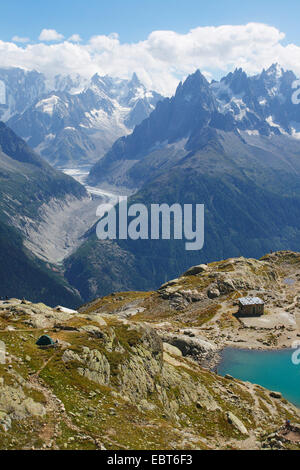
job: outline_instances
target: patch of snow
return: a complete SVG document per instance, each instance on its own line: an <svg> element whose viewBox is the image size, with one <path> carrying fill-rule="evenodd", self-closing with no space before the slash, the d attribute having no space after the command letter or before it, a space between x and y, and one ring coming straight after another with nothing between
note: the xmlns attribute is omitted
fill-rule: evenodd
<svg viewBox="0 0 300 470"><path fill-rule="evenodd" d="M6 87L5 83L1 80L0 81L0 104L5 105L6 103Z"/></svg>
<svg viewBox="0 0 300 470"><path fill-rule="evenodd" d="M283 74L283 70L278 63L276 64L273 65L275 66L270 67L268 71L267 70L267 75L270 76L275 76L276 79L280 79L281 78Z"/></svg>
<svg viewBox="0 0 300 470"><path fill-rule="evenodd" d="M245 132L249 135L254 135L258 136L259 135L259 131L257 130L246 130Z"/></svg>
<svg viewBox="0 0 300 470"><path fill-rule="evenodd" d="M261 97L259 99L259 103L261 106L265 106L267 104L267 100L265 98Z"/></svg>
<svg viewBox="0 0 300 470"><path fill-rule="evenodd" d="M75 310L74 310L58 305L56 308L55 306L55 310L57 310L61 312L68 313L72 313L76 314L79 312Z"/></svg>
<svg viewBox="0 0 300 470"><path fill-rule="evenodd" d="M281 133L287 135L288 133L278 124L273 121L273 117L271 115L265 119L270 126L275 127L279 129Z"/></svg>
<svg viewBox="0 0 300 470"><path fill-rule="evenodd" d="M290 129L292 137L293 137L298 140L299 138L300 140L300 123L298 122L292 121L290 124Z"/></svg>
<svg viewBox="0 0 300 470"><path fill-rule="evenodd" d="M115 100L111 100L113 105L113 112L109 114L102 109L93 109L90 111L85 113L86 120L84 120L82 124L79 124L83 127L97 129L104 129L110 132L117 132L125 135L129 133L128 128L123 124L132 109L127 107L122 106Z"/></svg>
<svg viewBox="0 0 300 470"><path fill-rule="evenodd" d="M245 104L241 98L233 97L230 102L231 103L233 103L239 110L238 114L235 114L235 118L240 121L245 117L247 112L251 110L245 105Z"/></svg>
<svg viewBox="0 0 300 470"><path fill-rule="evenodd" d="M47 141L55 139L56 135L51 133L49 133L49 134L45 136L45 140L49 140Z"/></svg>
<svg viewBox="0 0 300 470"><path fill-rule="evenodd" d="M234 114L235 119L241 121L245 117L247 112L251 110L244 104L243 98L245 93L243 92L237 95L234 95L232 90L229 85L224 82L226 81L222 81L211 84L211 87L216 96L219 112L224 114L230 112ZM237 113L237 109L239 110Z"/></svg>
<svg viewBox="0 0 300 470"><path fill-rule="evenodd" d="M40 101L36 104L36 108L38 109L41 108L43 112L52 116L55 108L58 104L60 102L60 98L55 95Z"/></svg>

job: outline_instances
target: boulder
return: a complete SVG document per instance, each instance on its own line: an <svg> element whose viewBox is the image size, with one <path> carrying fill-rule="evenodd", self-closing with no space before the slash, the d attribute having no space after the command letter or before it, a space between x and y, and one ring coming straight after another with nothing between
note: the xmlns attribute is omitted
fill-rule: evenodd
<svg viewBox="0 0 300 470"><path fill-rule="evenodd" d="M216 287L208 289L207 294L210 299L218 298L221 295L219 289L218 289Z"/></svg>
<svg viewBox="0 0 300 470"><path fill-rule="evenodd" d="M235 380L234 379L230 374L226 374L225 377L225 379L231 380Z"/></svg>
<svg viewBox="0 0 300 470"><path fill-rule="evenodd" d="M280 399L282 398L282 394L279 392L275 391L271 391L270 394L271 397L276 399Z"/></svg>
<svg viewBox="0 0 300 470"><path fill-rule="evenodd" d="M208 270L208 266L205 264L199 264L201 265L194 266L188 269L183 275L184 276L191 276L195 275L200 274L207 271Z"/></svg>
<svg viewBox="0 0 300 470"><path fill-rule="evenodd" d="M169 354L175 356L182 356L182 354L181 350L174 346L168 343L163 343L163 350Z"/></svg>
<svg viewBox="0 0 300 470"><path fill-rule="evenodd" d="M188 289L186 290L182 290L178 291L179 296L180 295L189 302L198 302L204 299L204 298L203 294L199 293L196 289Z"/></svg>
<svg viewBox="0 0 300 470"><path fill-rule="evenodd" d="M165 283L160 286L159 290L164 288L173 286L179 283L179 279L177 278L172 280L171 280Z"/></svg>
<svg viewBox="0 0 300 470"><path fill-rule="evenodd" d="M87 332L87 333L92 335L98 338L103 338L104 336L104 335L99 328L93 325L86 325L80 328L79 327L79 331L83 332Z"/></svg>
<svg viewBox="0 0 300 470"><path fill-rule="evenodd" d="M218 280L218 290L223 294L227 294L236 290L235 287L234 283L232 279L226 278L227 279L222 279Z"/></svg>
<svg viewBox="0 0 300 470"><path fill-rule="evenodd" d="M45 415L46 414L46 410L44 406L40 403L36 402L31 398L28 398L24 400L23 404L22 404L27 414L31 416L37 417L41 417Z"/></svg>
<svg viewBox="0 0 300 470"><path fill-rule="evenodd" d="M226 412L227 419L230 425L231 423L241 434L245 435L249 435L249 434L245 426L242 422L242 421L237 418L232 412Z"/></svg>
<svg viewBox="0 0 300 470"><path fill-rule="evenodd" d="M9 431L9 430L11 427L12 423L11 419L7 413L0 411L0 425L4 431L5 432Z"/></svg>
<svg viewBox="0 0 300 470"><path fill-rule="evenodd" d="M78 354L71 350L67 349L68 350L65 350L62 356L62 359L64 363L67 363L72 361L83 362L81 358Z"/></svg>
<svg viewBox="0 0 300 470"><path fill-rule="evenodd" d="M171 365L175 367L179 367L182 366L182 363L180 362L172 356L166 352L163 352L163 358L164 362L166 362Z"/></svg>
<svg viewBox="0 0 300 470"><path fill-rule="evenodd" d="M204 360L208 359L214 356L217 350L217 346L206 339L198 336L196 337L190 337L186 335L182 334L175 334L166 334L162 335L163 342L170 344L180 350L183 356L190 356L196 358L199 360L203 359Z"/></svg>

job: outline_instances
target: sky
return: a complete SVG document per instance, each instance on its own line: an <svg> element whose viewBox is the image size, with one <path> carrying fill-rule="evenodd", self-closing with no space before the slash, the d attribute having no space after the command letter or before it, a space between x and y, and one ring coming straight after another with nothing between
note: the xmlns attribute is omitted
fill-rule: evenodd
<svg viewBox="0 0 300 470"><path fill-rule="evenodd" d="M172 94L179 80L198 68L209 78L218 78L237 67L242 67L250 74L258 73L262 69L277 61L285 68L293 69L300 77L300 0L238 0L89 0L10 0L1 2L0 31L0 67L18 66L28 69L35 69L51 76L58 74L81 73L88 77L95 73L106 74L128 78L134 70L146 85L165 94Z"/></svg>

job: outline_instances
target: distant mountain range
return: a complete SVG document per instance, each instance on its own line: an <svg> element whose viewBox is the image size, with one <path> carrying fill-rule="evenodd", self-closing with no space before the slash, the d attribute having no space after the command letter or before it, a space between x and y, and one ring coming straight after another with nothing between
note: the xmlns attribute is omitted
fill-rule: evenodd
<svg viewBox="0 0 300 470"><path fill-rule="evenodd" d="M292 72L285 72L276 64L255 77L249 77L240 68L218 82L209 83L198 70L179 85L175 95L158 103L151 115L138 126L131 135L120 138L90 172L89 182L94 185L111 185L136 190L130 202L155 203L194 203L205 204L205 244L202 251L186 252L183 243L177 240L121 240L114 242L99 242L93 232L85 243L65 261L67 279L87 298L113 290L142 289L153 288L194 264L236 256L258 257L271 250L290 249L298 251L300 236L300 125L300 106L292 103L293 83L296 78Z"/></svg>
<svg viewBox="0 0 300 470"><path fill-rule="evenodd" d="M79 165L89 165L103 156L117 138L129 133L151 113L162 96L153 91L148 91L134 73L130 80L120 79L95 75L89 80L84 79L80 76L58 76L50 82L43 74L33 71L27 72L21 69L14 68L10 69L0 69L0 119L4 121L38 153L53 165L60 167L75 167Z"/></svg>

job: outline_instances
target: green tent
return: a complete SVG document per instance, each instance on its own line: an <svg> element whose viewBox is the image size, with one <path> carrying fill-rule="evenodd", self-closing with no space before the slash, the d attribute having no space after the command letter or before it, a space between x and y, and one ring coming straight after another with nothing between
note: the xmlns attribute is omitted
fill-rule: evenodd
<svg viewBox="0 0 300 470"><path fill-rule="evenodd" d="M43 335L36 341L36 345L41 346L45 346L54 345L55 343L52 338L47 335Z"/></svg>

